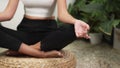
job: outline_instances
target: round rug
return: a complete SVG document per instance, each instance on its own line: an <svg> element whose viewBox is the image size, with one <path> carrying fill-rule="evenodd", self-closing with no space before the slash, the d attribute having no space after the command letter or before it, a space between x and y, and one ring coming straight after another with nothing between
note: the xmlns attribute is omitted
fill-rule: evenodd
<svg viewBox="0 0 120 68"><path fill-rule="evenodd" d="M0 68L75 68L76 66L76 61L75 57L71 52L64 50L62 52L64 56L61 58L38 58L23 56L19 57L7 56L3 54L0 54Z"/></svg>

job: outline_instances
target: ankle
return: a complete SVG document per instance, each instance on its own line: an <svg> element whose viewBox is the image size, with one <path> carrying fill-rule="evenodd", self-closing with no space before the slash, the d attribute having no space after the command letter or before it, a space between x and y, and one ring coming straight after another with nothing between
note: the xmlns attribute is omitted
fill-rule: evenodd
<svg viewBox="0 0 120 68"><path fill-rule="evenodd" d="M46 58L47 56L45 52L41 51L40 56L42 58Z"/></svg>

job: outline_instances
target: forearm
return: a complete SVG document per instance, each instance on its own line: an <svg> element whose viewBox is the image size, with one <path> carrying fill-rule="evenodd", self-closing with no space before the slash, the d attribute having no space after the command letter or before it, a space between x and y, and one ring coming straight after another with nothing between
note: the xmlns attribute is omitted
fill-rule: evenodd
<svg viewBox="0 0 120 68"><path fill-rule="evenodd" d="M16 11L19 1L20 0L9 0L8 4L4 11L2 12L0 12L0 21L6 21L12 19Z"/></svg>
<svg viewBox="0 0 120 68"><path fill-rule="evenodd" d="M58 14L58 19L63 22L66 23L74 24L76 20L74 17L72 17L67 11L65 12L60 12L59 16Z"/></svg>
<svg viewBox="0 0 120 68"><path fill-rule="evenodd" d="M76 20L76 19L71 16L68 12L67 9L66 0L57 0L58 10L58 17L60 21L67 23L74 24Z"/></svg>

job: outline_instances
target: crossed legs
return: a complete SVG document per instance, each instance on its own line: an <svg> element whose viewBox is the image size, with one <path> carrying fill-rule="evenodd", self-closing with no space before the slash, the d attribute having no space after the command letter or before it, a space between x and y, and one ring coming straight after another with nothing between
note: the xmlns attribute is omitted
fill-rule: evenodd
<svg viewBox="0 0 120 68"><path fill-rule="evenodd" d="M0 38L2 38L0 41L4 42L5 43L0 43L0 44L4 45L0 47L2 47L10 49L13 49L13 51L18 51L18 53L25 54L30 56L39 57L61 57L62 55L60 51L58 50L60 50L70 43L76 39L75 33L74 32L74 28L70 26L63 28L60 29L52 32L44 38L41 42L42 43L37 43L33 45L29 46L29 45L24 43L20 41L22 36L24 38L24 34L25 36L26 38L26 35L24 33L23 36L21 32L20 34L14 31L8 29L2 28L4 29L0 30L2 33L2 35L0 32ZM6 40L6 38L8 38L11 40ZM19 36L18 37L18 38L15 37ZM11 46L8 45L11 44Z"/></svg>
<svg viewBox="0 0 120 68"><path fill-rule="evenodd" d="M40 50L40 46L39 48L40 44L39 46L38 43L37 43L33 45L29 46L23 43L20 45L20 47L18 51L8 50L6 53L6 55L13 56L26 55L32 56L40 58L49 58L53 57L51 58L56 57L62 57L62 55L60 51L53 50L51 51L45 52Z"/></svg>

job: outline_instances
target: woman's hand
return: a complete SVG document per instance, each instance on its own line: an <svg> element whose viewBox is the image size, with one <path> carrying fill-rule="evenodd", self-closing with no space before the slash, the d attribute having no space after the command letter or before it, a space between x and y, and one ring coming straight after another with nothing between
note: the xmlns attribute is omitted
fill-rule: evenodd
<svg viewBox="0 0 120 68"><path fill-rule="evenodd" d="M80 38L84 38L89 39L90 37L88 34L89 29L90 29L89 25L84 22L80 20L76 20L74 24L75 31L76 37Z"/></svg>

